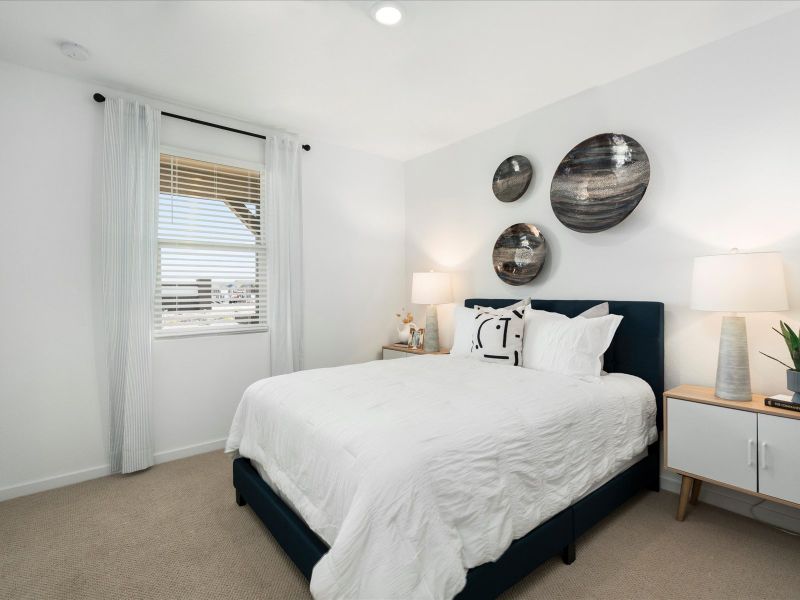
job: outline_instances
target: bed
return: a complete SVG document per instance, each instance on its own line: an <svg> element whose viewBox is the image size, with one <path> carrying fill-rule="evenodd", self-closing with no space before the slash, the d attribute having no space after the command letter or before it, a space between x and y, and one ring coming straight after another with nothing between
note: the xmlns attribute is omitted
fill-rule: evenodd
<svg viewBox="0 0 800 600"><path fill-rule="evenodd" d="M660 429L663 385L663 305L657 302L610 302L611 312L624 317L605 358L606 377L600 383L549 376L534 371L442 356L342 367L274 378L252 385L238 410L227 448L241 453L232 465L237 504L249 504L311 584L316 598L370 596L492 598L557 554L568 564L575 560L575 539L641 489L659 490L659 461L656 429ZM532 307L575 316L600 301L538 301ZM469 299L465 306L505 307L513 300ZM513 390L525 390L521 401Z"/></svg>

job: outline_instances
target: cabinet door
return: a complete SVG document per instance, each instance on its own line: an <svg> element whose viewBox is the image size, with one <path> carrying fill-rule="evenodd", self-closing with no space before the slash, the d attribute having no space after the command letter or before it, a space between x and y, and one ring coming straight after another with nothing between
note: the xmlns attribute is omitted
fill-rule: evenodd
<svg viewBox="0 0 800 600"><path fill-rule="evenodd" d="M759 492L771 496L796 503L800 503L800 438L800 420L790 418L758 414Z"/></svg>
<svg viewBox="0 0 800 600"><path fill-rule="evenodd" d="M384 348L382 357L384 360L392 359L407 358L413 355L412 354L405 352L389 349Z"/></svg>
<svg viewBox="0 0 800 600"><path fill-rule="evenodd" d="M749 412L671 398L667 398L667 465L672 468L755 492L757 488L756 444L757 440L757 414Z"/></svg>

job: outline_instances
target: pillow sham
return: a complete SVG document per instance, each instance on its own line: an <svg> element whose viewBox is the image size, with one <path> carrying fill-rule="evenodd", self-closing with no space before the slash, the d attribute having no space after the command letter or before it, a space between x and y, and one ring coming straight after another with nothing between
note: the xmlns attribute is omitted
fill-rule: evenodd
<svg viewBox="0 0 800 600"><path fill-rule="evenodd" d="M510 305L503 307L499 308L485 307L479 305L475 305L474 310L498 310L502 309L511 310L521 308L529 308L531 305L531 299L529 296L528 298L518 301Z"/></svg>
<svg viewBox="0 0 800 600"><path fill-rule="evenodd" d="M455 306L453 316L453 340L450 351L450 356L467 356L471 354L472 344L472 332L473 321L478 310L497 310L489 308L477 306L473 309L462 306ZM604 302L588 309L579 315L588 318L592 318L609 314L608 302ZM547 312L530 309L531 299L526 298L504 308L511 309L523 307L530 312Z"/></svg>
<svg viewBox="0 0 800 600"><path fill-rule="evenodd" d="M450 356L463 356L470 355L472 348L473 322L477 311L482 310L490 311L499 310L488 307L482 307L477 305L473 308L469 308L462 306L456 306L453 315L453 340L450 351ZM526 298L504 308L509 310L522 307L530 307L531 298Z"/></svg>
<svg viewBox="0 0 800 600"><path fill-rule="evenodd" d="M450 356L467 356L471 354L472 340L472 331L473 323L478 311L472 308L468 308L463 306L455 306L453 314L453 340L450 351Z"/></svg>
<svg viewBox="0 0 800 600"><path fill-rule="evenodd" d="M510 309L478 310L472 324L472 342L471 351L473 356L483 361L518 366L522 364L523 335L525 320L525 307Z"/></svg>
<svg viewBox="0 0 800 600"><path fill-rule="evenodd" d="M592 318L587 318L580 316L571 319L562 314L543 311L528 311L525 316L523 347L523 367L574 376L600 376L602 369L602 357L609 346L622 319L620 315L609 315Z"/></svg>
<svg viewBox="0 0 800 600"><path fill-rule="evenodd" d="M603 302L592 307L582 312L578 316L586 318L595 318L609 315L610 313L609 302Z"/></svg>

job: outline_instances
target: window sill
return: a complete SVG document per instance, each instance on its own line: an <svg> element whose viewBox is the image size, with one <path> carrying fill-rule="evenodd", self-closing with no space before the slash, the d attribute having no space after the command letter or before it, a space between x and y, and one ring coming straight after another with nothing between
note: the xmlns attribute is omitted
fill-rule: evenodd
<svg viewBox="0 0 800 600"><path fill-rule="evenodd" d="M200 337L204 337L251 334L258 333L269 333L269 328L265 326L263 327L249 328L240 330L232 329L219 329L211 331L198 330L181 332L153 332L152 337L153 341L169 340Z"/></svg>

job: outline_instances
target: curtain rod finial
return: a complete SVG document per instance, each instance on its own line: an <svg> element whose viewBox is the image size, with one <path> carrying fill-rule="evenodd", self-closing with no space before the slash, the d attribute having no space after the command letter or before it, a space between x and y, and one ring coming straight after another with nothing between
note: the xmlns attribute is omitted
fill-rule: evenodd
<svg viewBox="0 0 800 600"><path fill-rule="evenodd" d="M99 93L93 93L93 98L96 102L100 103L105 102L106 99L105 96Z"/></svg>

